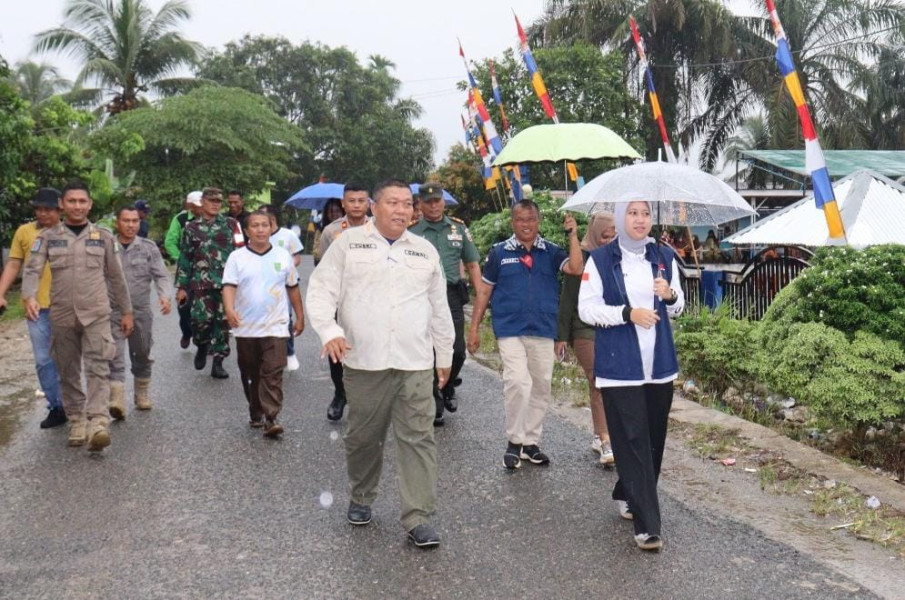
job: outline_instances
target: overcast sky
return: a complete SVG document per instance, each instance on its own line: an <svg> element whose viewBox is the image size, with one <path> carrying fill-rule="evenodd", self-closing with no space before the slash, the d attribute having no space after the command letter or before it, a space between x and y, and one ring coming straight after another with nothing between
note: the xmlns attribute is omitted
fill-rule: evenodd
<svg viewBox="0 0 905 600"><path fill-rule="evenodd" d="M370 54L381 54L397 64L395 75L403 82L403 95L416 99L425 110L420 125L432 131L436 141L435 162L441 162L451 145L463 139L460 117L465 98L454 86L465 77L456 39L460 37L468 59L474 60L501 55L506 48L518 46L512 10L516 10L525 27L542 13L544 0L459 0L452 2L421 0L259 0L235 2L220 0L188 0L194 16L181 30L187 38L220 49L226 42L238 39L245 34L283 36L297 43L305 40L318 41L332 47L345 46L356 53L363 63ZM0 0L0 53L11 65L29 57L34 34L61 25L64 0ZM67 78L73 79L79 69L75 63L58 55L49 55L44 59L59 67ZM164 0L147 0L156 12Z"/></svg>

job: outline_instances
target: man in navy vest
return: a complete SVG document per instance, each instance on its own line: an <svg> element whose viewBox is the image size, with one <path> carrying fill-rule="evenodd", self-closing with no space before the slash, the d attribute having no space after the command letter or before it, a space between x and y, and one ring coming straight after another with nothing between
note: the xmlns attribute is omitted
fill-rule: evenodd
<svg viewBox="0 0 905 600"><path fill-rule="evenodd" d="M522 200L513 206L511 222L513 236L490 249L474 306L467 344L469 352L476 353L480 344L479 327L488 303L492 300L492 323L503 364L504 402L508 443L502 462L507 469L520 468L522 459L541 465L549 464L549 459L538 447L544 418L551 399L551 384L554 361L554 341L556 337L559 296L558 271L579 276L583 270L583 261L574 218L567 213L563 222L569 237L569 252L539 236L540 214L538 206L530 200Z"/></svg>

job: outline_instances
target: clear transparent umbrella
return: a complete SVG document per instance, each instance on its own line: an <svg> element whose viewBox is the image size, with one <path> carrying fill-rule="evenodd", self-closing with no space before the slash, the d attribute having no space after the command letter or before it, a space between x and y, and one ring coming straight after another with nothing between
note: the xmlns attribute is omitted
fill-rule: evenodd
<svg viewBox="0 0 905 600"><path fill-rule="evenodd" d="M754 209L732 188L716 177L693 167L663 162L650 162L631 165L606 172L592 180L574 194L561 208L588 214L606 211L612 212L615 204L643 200L651 202L654 221L662 225L713 226L755 214Z"/></svg>

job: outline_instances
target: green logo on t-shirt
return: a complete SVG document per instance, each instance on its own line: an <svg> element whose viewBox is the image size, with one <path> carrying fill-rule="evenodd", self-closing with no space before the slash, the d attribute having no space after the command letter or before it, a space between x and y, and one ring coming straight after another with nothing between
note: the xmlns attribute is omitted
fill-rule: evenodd
<svg viewBox="0 0 905 600"><path fill-rule="evenodd" d="M281 266L281 262L277 261L273 263L276 272L280 272L282 267Z"/></svg>

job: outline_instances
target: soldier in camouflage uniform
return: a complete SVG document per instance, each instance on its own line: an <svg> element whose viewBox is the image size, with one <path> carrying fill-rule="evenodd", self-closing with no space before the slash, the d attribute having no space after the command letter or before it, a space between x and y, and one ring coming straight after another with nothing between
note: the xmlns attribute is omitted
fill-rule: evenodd
<svg viewBox="0 0 905 600"><path fill-rule="evenodd" d="M194 365L197 370L205 369L208 354L213 355L211 376L219 379L228 378L228 373L223 369L222 361L230 352L228 340L228 324L224 313L222 299L222 275L227 258L234 248L244 246L244 238L236 220L219 213L222 202L222 191L216 188L205 188L202 193L202 208L200 217L188 223L184 229L181 242L176 284L178 289L177 300L180 304L188 302L189 290L193 292L191 311L193 340L197 348Z"/></svg>

